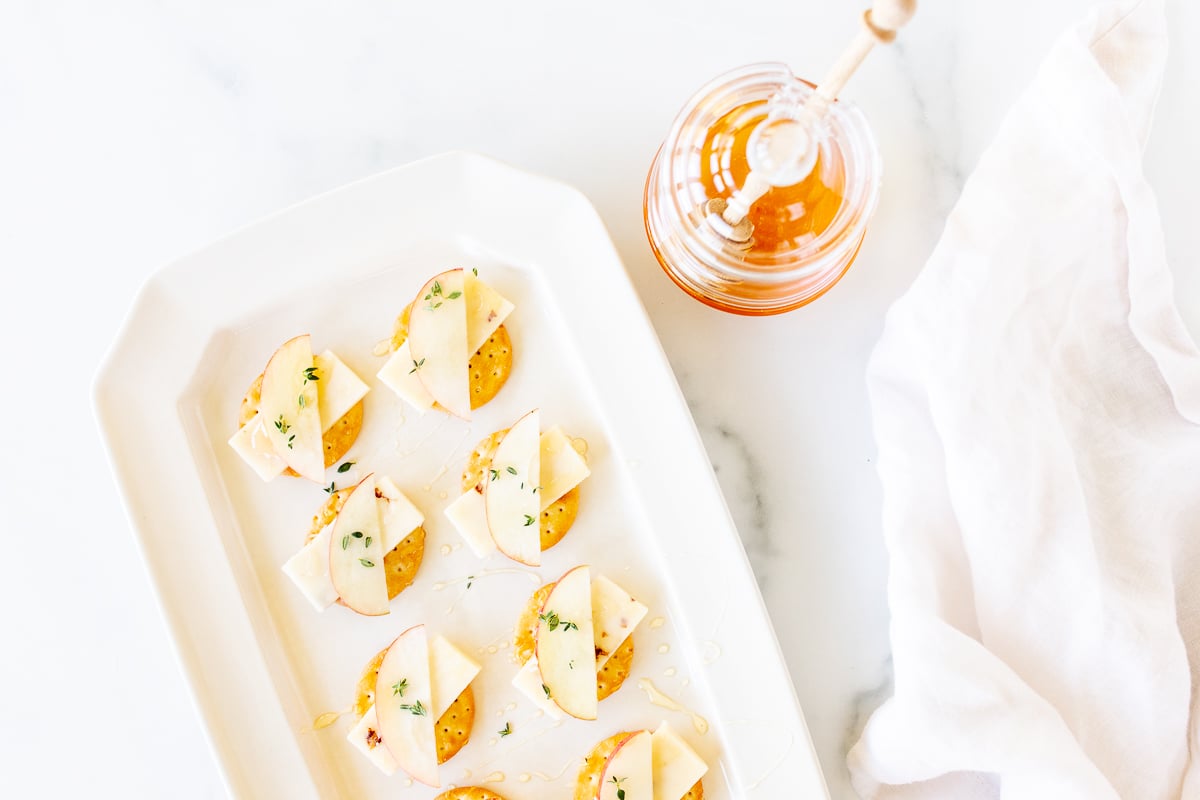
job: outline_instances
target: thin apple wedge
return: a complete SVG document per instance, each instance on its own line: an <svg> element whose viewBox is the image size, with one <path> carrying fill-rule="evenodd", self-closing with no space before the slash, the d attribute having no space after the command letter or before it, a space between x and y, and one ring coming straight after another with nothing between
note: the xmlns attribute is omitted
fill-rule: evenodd
<svg viewBox="0 0 1200 800"><path fill-rule="evenodd" d="M274 451L296 473L314 482L323 483L325 467L318 399L317 378L310 338L307 334L288 340L273 354L264 371L259 411L262 419L262 429L267 433Z"/></svg>
<svg viewBox="0 0 1200 800"><path fill-rule="evenodd" d="M551 700L570 716L586 720L596 720L598 702L592 617L590 569L586 566L579 566L567 572L551 590L539 615L536 643L536 656L543 683Z"/></svg>
<svg viewBox="0 0 1200 800"><path fill-rule="evenodd" d="M381 663L377 674L375 692L375 710L379 723L379 735L399 765L415 780L433 787L439 787L438 768L428 642L424 625L417 625L403 632L390 646Z"/></svg>
<svg viewBox="0 0 1200 800"><path fill-rule="evenodd" d="M643 730L631 734L621 741L608 757L601 774L599 800L654 800L653 753L651 732Z"/></svg>
<svg viewBox="0 0 1200 800"><path fill-rule="evenodd" d="M389 613L389 601L384 563L383 534L376 494L376 480L373 474L367 476L358 484L347 498L335 520L329 542L329 576L335 590L345 605L360 614L375 616Z"/></svg>
<svg viewBox="0 0 1200 800"><path fill-rule="evenodd" d="M471 418L468 364L469 359L466 305L463 270L456 269L440 273L425 284L412 303L409 321L409 346L413 367L429 395L450 413L463 419Z"/></svg>
<svg viewBox="0 0 1200 800"><path fill-rule="evenodd" d="M532 566L540 566L539 485L540 473L539 414L535 409L517 421L501 439L493 456L491 470L484 484L484 497L488 528L498 549L511 559Z"/></svg>

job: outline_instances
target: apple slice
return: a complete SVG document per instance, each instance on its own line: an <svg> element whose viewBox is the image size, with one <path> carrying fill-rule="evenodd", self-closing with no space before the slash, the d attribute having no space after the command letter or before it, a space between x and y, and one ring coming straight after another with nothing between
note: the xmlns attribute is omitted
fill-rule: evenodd
<svg viewBox="0 0 1200 800"><path fill-rule="evenodd" d="M414 779L433 787L439 787L437 754L432 706L432 686L429 664L429 649L424 625L417 625L403 632L390 646L381 663L377 674L375 692L375 710L379 724L379 735L400 766Z"/></svg>
<svg viewBox="0 0 1200 800"><path fill-rule="evenodd" d="M648 608L628 594L625 590L604 576L597 576L592 583L592 616L594 629L597 669L601 668L632 633L648 612Z"/></svg>
<svg viewBox="0 0 1200 800"><path fill-rule="evenodd" d="M708 766L683 738L681 737L664 721L652 736L652 745L654 793L653 800L680 800L707 772Z"/></svg>
<svg viewBox="0 0 1200 800"><path fill-rule="evenodd" d="M358 484L347 498L335 520L329 543L329 577L337 594L348 607L361 614L375 616L389 614L389 601L384 563L383 534L376 494L376 477L372 474L367 476Z"/></svg>
<svg viewBox="0 0 1200 800"><path fill-rule="evenodd" d="M654 800L653 749L651 732L643 730L631 734L621 741L609 756L601 773L599 800ZM682 794L674 800L680 800Z"/></svg>
<svg viewBox="0 0 1200 800"><path fill-rule="evenodd" d="M536 643L536 654L542 682L549 691L550 699L570 716L586 720L596 720L598 703L591 598L590 569L585 565L569 570L552 588L539 615Z"/></svg>
<svg viewBox="0 0 1200 800"><path fill-rule="evenodd" d="M539 413L534 409L515 423L498 443L492 462L489 478L484 484L484 496L488 528L498 549L513 560L532 566L540 566L540 526L538 522L540 511L538 491L540 475Z"/></svg>
<svg viewBox="0 0 1200 800"><path fill-rule="evenodd" d="M481 280L472 272L464 271L463 276L467 315L467 330L468 356L472 355L481 348L515 308L513 304Z"/></svg>
<svg viewBox="0 0 1200 800"><path fill-rule="evenodd" d="M259 411L262 423L274 450L297 474L319 483L323 482L325 467L317 384L310 336L306 334L286 341L273 355L264 370Z"/></svg>
<svg viewBox="0 0 1200 800"><path fill-rule="evenodd" d="M450 413L463 419L471 419L468 363L471 353L468 349L466 302L464 296L463 269L456 269L440 273L425 284L412 302L409 324L410 355L417 375L428 393Z"/></svg>

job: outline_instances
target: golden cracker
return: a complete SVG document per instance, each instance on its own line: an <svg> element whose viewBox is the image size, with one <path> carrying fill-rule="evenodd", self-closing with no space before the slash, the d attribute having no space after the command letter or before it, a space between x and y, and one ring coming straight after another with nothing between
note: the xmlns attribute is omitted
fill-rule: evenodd
<svg viewBox="0 0 1200 800"><path fill-rule="evenodd" d="M438 752L439 764L444 763L455 755L468 743L475 718L475 701L472 688L468 685L435 723L435 739ZM374 703L376 678L388 648L384 647L367 663L356 685L356 695L353 709L359 720Z"/></svg>
<svg viewBox="0 0 1200 800"><path fill-rule="evenodd" d="M361 399L322 435L324 451L324 466L328 468L334 465L348 452L361 432L363 424L364 405ZM241 401L239 409L239 429L247 424L257 414L261 400L262 372L253 382ZM285 469L283 474L293 477L299 477L290 467Z"/></svg>
<svg viewBox="0 0 1200 800"><path fill-rule="evenodd" d="M418 527L385 555L384 566L388 589L389 599L393 599L413 582L423 560L426 533L422 527ZM334 492L318 510L314 516L306 540L306 544L316 537L322 529L333 522L354 487L349 487Z"/></svg>
<svg viewBox="0 0 1200 800"><path fill-rule="evenodd" d="M507 381L513 369L513 350L511 338L505 326L501 324L488 340L470 357L468 365L471 409L478 409L494 398ZM411 308L411 304L404 308L394 322L390 344L391 352L398 350L407 340L407 330Z"/></svg>
<svg viewBox="0 0 1200 800"><path fill-rule="evenodd" d="M550 583L541 587L533 593L519 617L515 630L514 641L515 654L520 664L524 664L535 654L538 617L554 584ZM634 652L634 642L631 634L616 650L597 674L597 692L598 700L603 700L619 690L630 673Z"/></svg>
<svg viewBox="0 0 1200 800"><path fill-rule="evenodd" d="M576 781L573 800L595 800L599 795L601 778L605 764L617 745L632 732L621 732L607 738L600 742L587 756ZM703 800L704 795L702 781L698 781L680 800Z"/></svg>
<svg viewBox="0 0 1200 800"><path fill-rule="evenodd" d="M549 506L541 513L539 522L540 548L544 552L559 543L571 529L578 514L580 498L579 487L575 487ZM462 492L474 490L482 492L485 479L491 466L495 451L508 429L503 429L489 435L479 442L470 455L461 478Z"/></svg>
<svg viewBox="0 0 1200 800"><path fill-rule="evenodd" d="M502 796L482 787L475 786L471 787L461 787L449 790L437 796L434 800L506 800Z"/></svg>

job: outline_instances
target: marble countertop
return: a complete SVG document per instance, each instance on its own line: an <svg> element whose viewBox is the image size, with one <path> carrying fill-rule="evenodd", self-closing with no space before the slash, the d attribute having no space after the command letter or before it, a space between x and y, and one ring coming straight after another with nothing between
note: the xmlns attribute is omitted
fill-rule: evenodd
<svg viewBox="0 0 1200 800"><path fill-rule="evenodd" d="M852 34L862 3L683 0L592 5L535 0L501 4L251 2L83 4L57 0L18 0L0 7L0 311L10 389L2 399L0 501L9 514L6 539L60 535L67 546L50 582L40 564L10 571L0 590L6 658L0 660L0 795L59 797L119 785L123 796L224 797L108 472L88 406L91 377L137 287L157 267L267 213L365 175L448 149L472 149L571 183L592 199L609 228L662 340L704 439L759 579L835 799L852 796L842 761L866 716L889 692L887 578L864 368L888 307L917 274L972 166L1053 39L1091 4L1082 0L925 4L898 44L873 56L844 95L863 107L878 134L886 167L882 202L857 263L834 291L810 307L773 319L744 319L717 313L685 297L661 274L644 239L640 201L646 170L679 105L706 80L743 62L786 61L801 75L818 77ZM1172 54L1146 167L1161 203L1180 307L1194 334L1200 329L1200 271L1186 268L1200 248L1192 186L1200 176L1200 112L1195 101L1200 55L1177 48ZM1200 34L1200 7L1169 3L1175 41Z"/></svg>

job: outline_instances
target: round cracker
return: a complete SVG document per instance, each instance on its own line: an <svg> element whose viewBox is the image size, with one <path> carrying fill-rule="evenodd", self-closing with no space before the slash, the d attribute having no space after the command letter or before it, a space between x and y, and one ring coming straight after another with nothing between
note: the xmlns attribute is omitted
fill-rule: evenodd
<svg viewBox="0 0 1200 800"><path fill-rule="evenodd" d="M489 338L470 358L468 363L470 402L471 410L478 409L493 399L508 380L513 368L513 353L512 340L506 328L502 323ZM411 308L411 304L404 308L394 322L390 345L392 351L398 350L407 341L407 330Z"/></svg>
<svg viewBox="0 0 1200 800"><path fill-rule="evenodd" d="M600 742L586 757L576 781L573 800L595 800L599 795L601 778L606 761L621 741L633 732L621 732L607 738ZM698 781L680 800L703 800L704 795L702 781Z"/></svg>
<svg viewBox="0 0 1200 800"><path fill-rule="evenodd" d="M519 617L514 638L515 653L519 663L524 664L535 654L538 617L554 584L550 583L541 587L533 593ZM598 700L603 700L619 690L630 673L634 654L633 636L629 636L617 649L597 673L597 692Z"/></svg>
<svg viewBox="0 0 1200 800"><path fill-rule="evenodd" d="M578 514L580 497L579 487L575 487L559 498L541 513L539 522L540 548L543 551L550 549L564 538L573 525ZM489 435L479 442L469 457L461 479L461 485L463 492L474 490L483 493L484 483L499 443L509 429L503 429Z"/></svg>
<svg viewBox="0 0 1200 800"><path fill-rule="evenodd" d="M434 800L506 800L502 796L482 787L474 786L470 787L461 787L449 790L437 796Z"/></svg>
<svg viewBox="0 0 1200 800"><path fill-rule="evenodd" d="M322 436L324 451L324 466L329 469L346 455L362 430L364 411L363 401L361 399L329 428ZM257 414L261 400L262 373L260 373L251 385L241 401L238 428L244 427ZM289 467L284 470L284 474L294 477L299 476Z"/></svg>
<svg viewBox="0 0 1200 800"><path fill-rule="evenodd" d="M385 555L384 563L389 599L393 599L412 584L423 560L426 533L422 527L418 527ZM314 515L306 540L306 544L317 536L323 528L332 523L354 487L348 487L332 493Z"/></svg>
<svg viewBox="0 0 1200 800"><path fill-rule="evenodd" d="M494 398L506 382L512 371L513 363L512 341L505 326L501 325L477 351L469 360L470 392L470 402L472 410L480 408Z"/></svg>
<svg viewBox="0 0 1200 800"><path fill-rule="evenodd" d="M469 741L475 717L475 700L472 688L468 685L435 723L435 740L438 753L438 764L444 763L458 753ZM374 691L379 668L389 648L383 648L367 663L356 686L356 695L354 703L354 714L360 719L374 703Z"/></svg>

